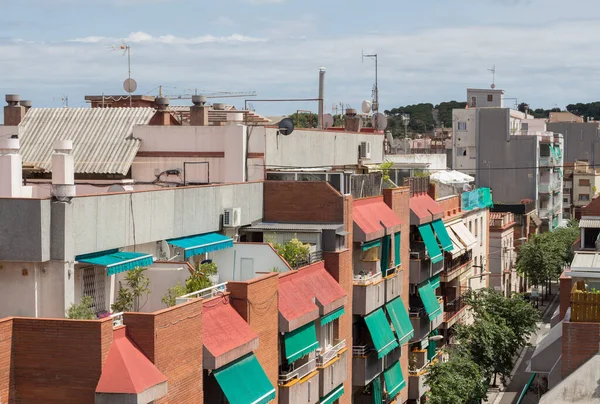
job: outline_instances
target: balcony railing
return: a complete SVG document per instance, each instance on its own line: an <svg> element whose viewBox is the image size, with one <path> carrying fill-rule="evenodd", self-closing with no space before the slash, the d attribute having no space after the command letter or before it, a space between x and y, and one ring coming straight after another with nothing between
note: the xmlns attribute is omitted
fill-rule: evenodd
<svg viewBox="0 0 600 404"><path fill-rule="evenodd" d="M330 361L337 357L339 352L346 347L346 339L340 341L335 345L327 350L318 354L316 361L317 366L324 366Z"/></svg>
<svg viewBox="0 0 600 404"><path fill-rule="evenodd" d="M441 277L443 282L449 282L466 272L471 271L472 267L472 260L469 259L468 261L457 265L442 272Z"/></svg>
<svg viewBox="0 0 600 404"><path fill-rule="evenodd" d="M367 285L371 283L376 282L382 279L382 275L380 271L376 273L370 275L366 274L361 275L359 274L354 274L353 281L355 285Z"/></svg>
<svg viewBox="0 0 600 404"><path fill-rule="evenodd" d="M210 287L181 296L176 298L176 304L181 304L194 299L200 298L205 299L215 297L221 295L227 291L227 281Z"/></svg>
<svg viewBox="0 0 600 404"><path fill-rule="evenodd" d="M416 361L409 365L409 375L416 376L421 374L425 372L429 366L435 362L440 358L442 354L442 350L437 350L435 355L430 361L427 357L426 352L421 352L423 355L420 356L420 362L417 358ZM415 355L412 352L411 355Z"/></svg>
<svg viewBox="0 0 600 404"><path fill-rule="evenodd" d="M293 370L285 372L282 371L278 378L279 383L284 384L289 382L295 379L301 379L312 372L316 370L317 363L316 359L311 359L306 363L298 367Z"/></svg>
<svg viewBox="0 0 600 404"><path fill-rule="evenodd" d="M319 251L310 252L307 258L307 259L299 261L297 266L300 267L306 266L323 260L323 253L320 249Z"/></svg>
<svg viewBox="0 0 600 404"><path fill-rule="evenodd" d="M352 347L352 355L355 356L366 356L370 353L369 352L373 350L373 347L369 345L356 345Z"/></svg>
<svg viewBox="0 0 600 404"><path fill-rule="evenodd" d="M444 321L447 321L453 318L467 306L462 296L450 302L449 302L444 305Z"/></svg>

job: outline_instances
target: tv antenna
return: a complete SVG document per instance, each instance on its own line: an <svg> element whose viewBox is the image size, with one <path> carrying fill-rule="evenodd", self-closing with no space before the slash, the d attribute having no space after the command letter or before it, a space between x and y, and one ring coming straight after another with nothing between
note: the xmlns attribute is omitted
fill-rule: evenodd
<svg viewBox="0 0 600 404"><path fill-rule="evenodd" d="M493 81L492 79L491 89L495 89L496 85L495 84L495 72L496 74L495 64L492 69L487 69L488 71L492 73Z"/></svg>
<svg viewBox="0 0 600 404"><path fill-rule="evenodd" d="M113 45L109 48L113 51L121 50L123 51L122 56L127 55L128 67L128 77L125 81L123 85L124 89L129 95L130 103L130 107L132 107L132 94L137 88L137 83L131 77L131 47L126 43L122 40L120 46Z"/></svg>
<svg viewBox="0 0 600 404"><path fill-rule="evenodd" d="M373 91L373 100L372 109L374 113L378 112L378 59L378 55L376 54L364 54L364 51L362 54L362 60L364 63L364 58L369 58L374 59L375 63L375 83Z"/></svg>

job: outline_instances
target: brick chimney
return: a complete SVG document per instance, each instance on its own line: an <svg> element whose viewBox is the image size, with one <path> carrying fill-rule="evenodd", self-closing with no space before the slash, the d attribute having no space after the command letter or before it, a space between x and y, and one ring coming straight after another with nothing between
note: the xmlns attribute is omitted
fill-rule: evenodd
<svg viewBox="0 0 600 404"><path fill-rule="evenodd" d="M168 98L164 98L156 98L155 102L157 106L157 111L154 116L149 123L149 125L158 126L167 126L171 125L171 120L172 116L168 108L170 102Z"/></svg>
<svg viewBox="0 0 600 404"><path fill-rule="evenodd" d="M344 126L346 131L355 132L359 132L362 127L362 119L357 114L356 109L346 108L346 113L344 121Z"/></svg>
<svg viewBox="0 0 600 404"><path fill-rule="evenodd" d="M207 99L205 96L200 95L192 96L192 101L194 105L190 109L190 126L209 126L208 112L210 107L206 105Z"/></svg>
<svg viewBox="0 0 600 404"><path fill-rule="evenodd" d="M8 105L4 107L4 126L18 126L22 120L25 115L27 108L21 105L20 104L20 96L16 94L6 94L5 98Z"/></svg>

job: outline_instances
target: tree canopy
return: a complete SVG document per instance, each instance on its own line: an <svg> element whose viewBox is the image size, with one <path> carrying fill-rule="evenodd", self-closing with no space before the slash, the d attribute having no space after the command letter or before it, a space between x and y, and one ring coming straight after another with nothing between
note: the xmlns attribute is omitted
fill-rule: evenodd
<svg viewBox="0 0 600 404"><path fill-rule="evenodd" d="M402 117L403 114L408 114L410 117L408 128L412 131L419 132L423 132L431 130L435 127L435 121L433 117L433 112L434 106L430 103L420 103L422 104L409 105L401 107L393 108L390 110L385 110L384 112L388 117L388 127L392 129L392 131L397 130L403 130Z"/></svg>
<svg viewBox="0 0 600 404"><path fill-rule="evenodd" d="M594 120L600 120L600 100L595 102L570 104L566 106L567 111L585 118L594 118Z"/></svg>
<svg viewBox="0 0 600 404"><path fill-rule="evenodd" d="M464 109L468 103L464 102L458 102L453 100L448 102L443 102L435 107L439 112L439 119L444 126L445 127L452 127L452 109Z"/></svg>

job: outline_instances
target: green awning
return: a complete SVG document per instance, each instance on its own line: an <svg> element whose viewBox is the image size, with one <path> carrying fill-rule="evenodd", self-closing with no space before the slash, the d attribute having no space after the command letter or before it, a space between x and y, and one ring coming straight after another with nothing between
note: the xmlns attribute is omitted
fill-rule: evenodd
<svg viewBox="0 0 600 404"><path fill-rule="evenodd" d="M442 220L439 219L432 222L432 226L442 247L443 250L449 252L453 250L452 242L445 226Z"/></svg>
<svg viewBox="0 0 600 404"><path fill-rule="evenodd" d="M343 306L321 317L320 321L320 325L322 326L327 324L337 319L343 314L344 314L344 308Z"/></svg>
<svg viewBox="0 0 600 404"><path fill-rule="evenodd" d="M424 224L417 227L425 244L426 249L432 262L433 263L437 263L443 260L443 256L440 249L430 224Z"/></svg>
<svg viewBox="0 0 600 404"><path fill-rule="evenodd" d="M127 271L140 267L147 267L153 264L153 258L150 254L131 252L123 252L116 249L106 251L75 256L75 260L82 263L106 267L108 276Z"/></svg>
<svg viewBox="0 0 600 404"><path fill-rule="evenodd" d="M382 391L381 380L378 375L372 382L371 387L372 385L372 403L375 404L381 404L382 402L383 397L382 396Z"/></svg>
<svg viewBox="0 0 600 404"><path fill-rule="evenodd" d="M382 308L379 308L372 313L365 317L365 321L370 333L374 346L378 353L378 359L383 357L394 349L398 347L398 344L388 322L388 321Z"/></svg>
<svg viewBox="0 0 600 404"><path fill-rule="evenodd" d="M285 355L289 363L291 363L316 350L319 346L316 335L316 329L313 321L293 331L284 334Z"/></svg>
<svg viewBox="0 0 600 404"><path fill-rule="evenodd" d="M395 254L394 262L395 266L397 266L401 264L401 234L402 233L398 232L394 234L394 250Z"/></svg>
<svg viewBox="0 0 600 404"><path fill-rule="evenodd" d="M265 404L275 399L276 395L275 389L269 380L263 369L254 354L251 353L214 371L213 373L218 383L230 404Z"/></svg>
<svg viewBox="0 0 600 404"><path fill-rule="evenodd" d="M440 286L440 276L439 274L432 277L431 277L429 281L431 286L434 291Z"/></svg>
<svg viewBox="0 0 600 404"><path fill-rule="evenodd" d="M435 340L430 340L427 349L427 355L428 361L430 361L434 359L437 353L437 344ZM435 336L439 335L439 331L436 329L429 334L429 337Z"/></svg>
<svg viewBox="0 0 600 404"><path fill-rule="evenodd" d="M399 361L384 371L384 377L386 385L386 389L390 400L397 396L400 392L406 385L406 382L403 376Z"/></svg>
<svg viewBox="0 0 600 404"><path fill-rule="evenodd" d="M380 247L381 243L379 238L375 240L363 243L362 247L362 251L366 251L372 248Z"/></svg>
<svg viewBox="0 0 600 404"><path fill-rule="evenodd" d="M382 240L383 240L382 244L381 253L381 270L383 274L384 278L387 274L387 271L389 268L390 242L390 237L389 235L385 235Z"/></svg>
<svg viewBox="0 0 600 404"><path fill-rule="evenodd" d="M402 345L414 336L414 330L408 313L400 296L388 303L385 307L388 314L394 327L399 344Z"/></svg>
<svg viewBox="0 0 600 404"><path fill-rule="evenodd" d="M419 294L430 319L433 320L437 317L442 313L436 296L434 290L431 285L429 281L426 281L418 287Z"/></svg>
<svg viewBox="0 0 600 404"><path fill-rule="evenodd" d="M184 258L187 259L193 256L233 247L233 240L230 238L217 233L206 233L208 234L197 235L167 240L167 243L184 250Z"/></svg>
<svg viewBox="0 0 600 404"><path fill-rule="evenodd" d="M340 386L339 386L333 390L319 401L319 404L330 404L332 403L339 398L344 394L344 387L342 383Z"/></svg>

